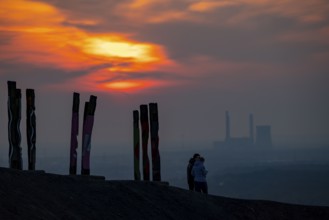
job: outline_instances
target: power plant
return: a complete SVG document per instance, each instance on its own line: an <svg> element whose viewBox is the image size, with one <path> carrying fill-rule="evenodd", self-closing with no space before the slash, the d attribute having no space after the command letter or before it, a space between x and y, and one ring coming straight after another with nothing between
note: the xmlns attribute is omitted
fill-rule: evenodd
<svg viewBox="0 0 329 220"><path fill-rule="evenodd" d="M231 128L230 115L228 111L226 111L225 114L225 137L224 141L218 141L214 142L215 147L255 147L253 146L262 147L271 147L272 145L271 130L271 126L269 125L260 125L256 126L256 140L254 140L254 121L253 114L249 114L249 137L232 137L231 134Z"/></svg>

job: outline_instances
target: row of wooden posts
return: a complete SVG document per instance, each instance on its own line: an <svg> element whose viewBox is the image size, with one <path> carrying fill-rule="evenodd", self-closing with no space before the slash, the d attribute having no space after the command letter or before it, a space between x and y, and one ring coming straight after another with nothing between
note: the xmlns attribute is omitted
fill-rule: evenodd
<svg viewBox="0 0 329 220"><path fill-rule="evenodd" d="M133 111L133 136L134 166L134 180L141 180L140 169L140 126L141 128L142 150L143 180L147 181L150 180L150 164L148 156L148 150L149 132L151 137L152 174L153 181L161 181L161 176L159 146L159 137L158 133L159 129L158 111L158 107L157 103L149 103L149 105L144 104L140 106L140 113L137 109ZM23 170L20 125L21 117L21 89L16 88L16 81L8 81L8 129L9 151L9 168ZM82 130L82 141L81 172L82 175L90 175L90 161L91 139L95 114L97 97L91 95L89 101L85 103ZM36 156L36 125L35 102L35 94L33 89L26 89L26 131L28 150L28 170L35 170ZM71 127L70 158L69 172L72 176L77 174L77 156L79 125L79 117L80 93L73 92L73 101Z"/></svg>
<svg viewBox="0 0 329 220"><path fill-rule="evenodd" d="M94 121L94 116L95 114L97 97L92 95L91 94L89 102L85 102L83 119L82 142L81 168L81 175L90 175L90 160L91 140L92 132ZM79 131L79 117L80 93L74 93L73 96L72 119L71 122L71 133L70 156L70 163L69 172L72 176L77 174L77 157L78 139L77 139Z"/></svg>
<svg viewBox="0 0 329 220"><path fill-rule="evenodd" d="M23 166L21 142L20 124L21 118L21 89L16 88L16 81L7 81L8 89L8 129L9 151L9 166L10 168L22 170ZM93 127L97 96L90 95L90 101L85 103L83 126L82 145L81 175L90 175L90 159L91 137ZM28 170L35 170L36 156L36 125L35 102L35 94L33 89L26 89L26 133L28 149ZM70 159L70 166L69 170L70 174L76 174L77 154L76 150L78 146L77 135L78 135L79 117L79 94L74 92L72 123Z"/></svg>
<svg viewBox="0 0 329 220"><path fill-rule="evenodd" d="M9 167L14 169L18 169L22 170L23 168L21 146L20 120L21 122L21 89L16 88L16 82L12 81L7 81L8 89L8 129L9 151ZM35 105L35 95L33 89L26 89L26 125L28 152L28 170L35 170L36 150L35 146L36 142L36 128Z"/></svg>
<svg viewBox="0 0 329 220"><path fill-rule="evenodd" d="M140 105L140 113L137 109L133 111L133 118L134 152L134 176L135 180L141 180L140 169L140 137L139 120L140 122L142 142L143 180L147 181L150 180L150 164L148 156L148 148L149 132L151 137L151 145L152 167L152 173L153 181L161 181L161 172L159 148L159 137L158 133L159 129L158 110L158 106L157 103L149 103L149 110L150 122L148 116L148 107L146 104Z"/></svg>

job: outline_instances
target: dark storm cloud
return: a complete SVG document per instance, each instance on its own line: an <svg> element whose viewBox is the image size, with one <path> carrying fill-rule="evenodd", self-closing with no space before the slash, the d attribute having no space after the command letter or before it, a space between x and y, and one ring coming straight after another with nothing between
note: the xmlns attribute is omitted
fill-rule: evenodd
<svg viewBox="0 0 329 220"><path fill-rule="evenodd" d="M67 1L48 0L44 1L49 3L61 10L68 16L67 20L62 24L77 27L88 31L103 32L111 32L122 31L126 29L129 25L125 24L121 17L113 13L113 11L118 5L123 3L125 1L105 1L101 0L89 1L83 1L79 0Z"/></svg>
<svg viewBox="0 0 329 220"><path fill-rule="evenodd" d="M18 66L16 62L0 61L1 71L0 77L2 81L11 80L23 81L24 84L29 85L33 87L38 87L41 85L46 87L50 85L63 83L67 80L78 77L80 77L88 73L90 71L72 71L68 72L63 70L49 67L40 67L33 65L20 63Z"/></svg>
<svg viewBox="0 0 329 220"><path fill-rule="evenodd" d="M113 66L109 63L105 63L97 65L92 66L87 68L66 70L59 68L55 65L39 65L33 64L26 62L20 62L18 57L14 56L10 58L0 60L0 67L1 65L0 74L0 78L2 81L13 80L21 81L28 86L33 87L46 87L54 85L59 85L71 80L82 77L89 74L89 73ZM6 41L2 41L3 44L6 44L6 42L10 42L10 36Z"/></svg>
<svg viewBox="0 0 329 220"><path fill-rule="evenodd" d="M269 62L294 62L306 59L309 59L309 55L321 51L328 51L329 45L325 43L324 37L319 37L317 41L313 41L309 39L305 41L291 40L284 40L280 39L283 35L293 32L298 32L302 35L311 31L317 32L317 28L299 25L296 21L291 19L273 16L257 17L254 22L258 24L258 28L241 28L236 26L212 25L185 23L182 22L151 25L146 25L137 35L137 39L156 42L156 43L166 45L169 54L175 59L183 60L198 55L204 55L226 60Z"/></svg>

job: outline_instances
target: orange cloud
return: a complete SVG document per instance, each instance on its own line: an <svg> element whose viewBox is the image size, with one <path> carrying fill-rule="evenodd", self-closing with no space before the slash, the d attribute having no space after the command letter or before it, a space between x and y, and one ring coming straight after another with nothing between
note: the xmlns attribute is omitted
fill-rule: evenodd
<svg viewBox="0 0 329 220"><path fill-rule="evenodd" d="M105 38L95 37L91 37L85 40L83 47L83 51L89 54L97 55L105 57L109 57L124 58L133 60L137 62L152 62L160 59L153 53L152 49L152 45L148 44L137 43L129 42L123 39L115 39L118 37L112 37L110 36Z"/></svg>
<svg viewBox="0 0 329 220"><path fill-rule="evenodd" d="M117 5L114 9L113 13L117 16L124 19L124 20L131 21L135 23L161 23L173 21L197 21L196 17L190 15L186 9L186 5L189 3L184 1L186 0L181 1L171 0L158 0L156 1L152 0L134 0L130 1L126 1Z"/></svg>
<svg viewBox="0 0 329 220"><path fill-rule="evenodd" d="M2 0L0 2L1 14L0 12L1 22L2 26L3 24L10 27L8 28L22 28L40 26L45 26L49 27L57 24L61 22L65 19L64 16L59 13L56 8L52 6L45 3L32 1L20 0L14 0L16 1L8 0Z"/></svg>
<svg viewBox="0 0 329 220"><path fill-rule="evenodd" d="M94 71L87 74L78 78L74 78L59 85L53 85L52 88L74 88L78 87L82 91L89 91L91 90L101 92L111 92L115 91L128 92L136 92L141 91L145 89L157 87L157 88L167 86L165 87L172 86L178 83L170 80L157 79L151 76L147 77L139 78L134 77L134 73L128 73L131 75L128 75L112 71L108 69L99 69L101 70Z"/></svg>
<svg viewBox="0 0 329 220"><path fill-rule="evenodd" d="M147 88L158 87L167 85L167 82L165 82L158 80L136 80L132 81L130 80L127 80L123 81L116 81L103 84L104 89L101 90L104 91L105 89L112 90L119 90L127 92L134 92Z"/></svg>
<svg viewBox="0 0 329 220"><path fill-rule="evenodd" d="M130 2L129 1L128 6L133 9L138 9L148 7L150 7L156 4L159 4L161 2L165 2L167 1L159 0L156 2L152 0L134 0Z"/></svg>
<svg viewBox="0 0 329 220"><path fill-rule="evenodd" d="M201 12L207 12L215 10L219 8L231 7L232 6L238 5L238 3L237 2L227 1L203 1L199 2L193 3L192 4L188 6L188 8L190 11Z"/></svg>
<svg viewBox="0 0 329 220"><path fill-rule="evenodd" d="M69 71L85 70L104 65L109 67L101 71L96 71L81 78L88 81L89 86L89 90L93 89L106 88L100 80L105 76L101 74L107 73L105 79L108 80L108 76L113 73L118 74L121 72L132 73L141 71L145 72L157 69L160 66L172 63L167 57L164 48L158 45L146 42L139 42L129 39L120 33L92 34L75 27L62 25L64 22L72 24L84 24L93 25L98 21L85 19L81 20L67 19L65 15L56 8L47 4L41 2L20 0L15 1L5 0L0 2L1 13L0 14L0 20L3 21L0 27L0 31L7 33L11 40L6 44L0 45L1 54L0 59L13 60L16 62L24 62L36 65L61 69L65 70L69 75ZM121 89L135 87L142 87L148 84L131 80L129 82L114 84L107 83L107 88L116 89ZM74 82L81 82L75 86L82 87L81 79L75 79Z"/></svg>

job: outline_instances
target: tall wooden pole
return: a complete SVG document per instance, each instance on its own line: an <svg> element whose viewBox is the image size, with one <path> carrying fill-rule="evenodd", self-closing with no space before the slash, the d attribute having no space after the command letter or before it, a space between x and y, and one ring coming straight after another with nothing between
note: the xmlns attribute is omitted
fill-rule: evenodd
<svg viewBox="0 0 329 220"><path fill-rule="evenodd" d="M90 96L90 101L85 103L84 114L83 128L82 143L82 155L81 174L84 175L90 175L90 158L91 142L91 138L94 121L94 116L96 108L96 103L97 97L95 96Z"/></svg>
<svg viewBox="0 0 329 220"><path fill-rule="evenodd" d="M134 140L133 138L134 147L133 145L134 153L134 179L137 180L141 180L140 169L140 138L139 119L139 114L138 110L134 110L133 113L133 134Z"/></svg>
<svg viewBox="0 0 329 220"><path fill-rule="evenodd" d="M21 139L20 127L21 113L21 90L16 88L16 82L14 81L9 81L7 82L8 88L8 129L9 151L9 167L14 169L18 169L22 170L23 167L22 164L21 145L20 147Z"/></svg>
<svg viewBox="0 0 329 220"><path fill-rule="evenodd" d="M27 135L28 155L28 170L35 170L36 156L36 125L35 104L35 94L33 89L26 89L26 129Z"/></svg>
<svg viewBox="0 0 329 220"><path fill-rule="evenodd" d="M145 181L149 181L150 179L150 164L148 156L148 149L149 129L148 110L148 106L146 105L140 105L140 117L141 121L142 139L142 146L143 166L143 178Z"/></svg>
<svg viewBox="0 0 329 220"><path fill-rule="evenodd" d="M158 112L158 107L157 103L149 103L150 124L151 147L152 163L152 171L153 181L161 181L161 166L160 162L159 145L159 137L158 133L159 129Z"/></svg>
<svg viewBox="0 0 329 220"><path fill-rule="evenodd" d="M77 155L78 141L77 137L79 132L79 110L80 98L80 94L74 92L73 97L72 117L71 124L71 133L70 152L70 162L69 173L72 175L76 175L77 171Z"/></svg>

